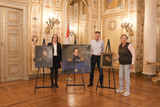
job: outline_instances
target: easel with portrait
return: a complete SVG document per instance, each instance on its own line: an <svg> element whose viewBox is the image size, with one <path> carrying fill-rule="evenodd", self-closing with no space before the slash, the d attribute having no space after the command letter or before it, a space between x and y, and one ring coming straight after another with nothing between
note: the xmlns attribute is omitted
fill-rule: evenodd
<svg viewBox="0 0 160 107"><path fill-rule="evenodd" d="M101 67L100 71L100 75L102 71L103 73L103 69L108 69L108 86L107 87L105 86L101 87L100 85L99 87L100 80L100 76L97 83L96 90L96 92L98 88L103 88L114 89L116 94L116 88L115 77L113 68L112 64L113 58L113 53L111 53L110 41L108 38L108 40L105 52L102 52L101 55L101 63L100 67ZM113 75L114 87L111 87L111 71Z"/></svg>
<svg viewBox="0 0 160 107"><path fill-rule="evenodd" d="M54 88L55 91L55 86L46 86L44 85L45 81L45 75L44 68L52 68L53 66L53 55L52 55L53 53L52 48L51 46L47 46L43 45L44 46L36 46L35 49L35 67L39 69L38 70L36 80L35 86L34 93L36 93L36 89L45 88L52 88L50 89ZM39 74L40 68L43 68L43 86L41 86L37 87L37 85Z"/></svg>
<svg viewBox="0 0 160 107"><path fill-rule="evenodd" d="M83 86L85 91L85 86L83 74L85 73L89 73L91 71L90 62L90 50L89 45L79 45L76 44L72 45L63 45L63 49L62 47L63 52L62 57L63 57L62 62L63 66L62 67L62 72L66 74L68 74L67 80L66 83L66 88L65 88L66 90L68 86ZM76 80L75 76L77 75L75 74L81 74L82 80L83 83L81 84L77 84L75 80ZM74 83L69 83L69 79L71 73L72 74L74 75L73 82Z"/></svg>

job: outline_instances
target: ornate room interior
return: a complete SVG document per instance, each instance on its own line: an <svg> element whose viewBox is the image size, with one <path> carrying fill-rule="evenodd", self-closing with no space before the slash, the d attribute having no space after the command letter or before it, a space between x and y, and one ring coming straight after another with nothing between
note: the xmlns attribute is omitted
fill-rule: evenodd
<svg viewBox="0 0 160 107"><path fill-rule="evenodd" d="M7 100L9 96L11 96L10 100L6 101L0 101L0 106L17 106L21 107L27 105L28 107L53 106L57 106L76 107L96 105L98 102L93 103L96 99L91 100L88 98L96 97L103 100L97 100L105 104L105 101L102 97L111 103L117 102L113 106L118 106L120 104L127 106L142 106L147 107L160 105L159 101L160 91L160 86L159 82L160 78L160 30L160 0L0 0L0 52L0 91L0 99L3 99L3 96L7 96L10 93L8 97L4 97L4 100ZM122 98L122 100L116 100L122 97L120 96L113 97L114 92L105 90L97 91L98 95L94 94L90 96L89 91L95 91L95 89L88 89L85 95L82 88L73 88L66 94L63 88L65 87L64 81L67 76L62 74L62 69L59 70L60 78L59 77L60 85L60 93L56 93L46 89L37 91L38 95L36 97L33 92L37 70L35 67L35 47L43 44L44 40L47 45L50 41L54 33L58 35L58 41L62 44L72 44L76 43L82 45L89 44L92 39L94 39L94 31L100 31L101 33L100 39L103 40L106 48L108 38L110 41L111 50L115 58L118 54L118 47L121 42L120 40L121 34L127 34L129 38L128 41L132 44L135 49L135 54L136 56L134 69L131 70L132 74L131 78L133 82L131 88L135 91L129 99ZM113 65L114 69L116 72L116 84L118 84L118 75L119 63L117 60ZM45 68L45 74L49 77L50 69ZM153 100L148 105L143 103L149 102L149 95ZM35 99L38 98L41 100L32 102L29 98ZM88 83L89 76L88 74L84 78ZM96 71L95 83L98 79L98 74ZM42 101L48 101L48 103L36 104ZM67 31L69 29L69 37L66 37ZM112 106L110 103L101 106ZM15 88L19 89L20 93L18 94ZM24 99L19 95L23 93ZM64 96L65 98L60 98L56 96ZM138 81L138 84L135 89L134 87ZM42 68L40 71L42 77ZM21 87L21 85L24 89L24 93ZM86 104L82 103L88 100ZM61 102L65 100L65 104ZM50 82L49 78L46 81ZM14 92L12 94L12 88ZM15 97L15 96L19 96L19 98ZM49 96L47 98L41 98ZM62 89L64 92L61 92ZM139 96L143 97L138 98ZM135 99L139 100L134 101ZM151 95L155 94L155 96ZM82 94L84 95L77 95Z"/></svg>

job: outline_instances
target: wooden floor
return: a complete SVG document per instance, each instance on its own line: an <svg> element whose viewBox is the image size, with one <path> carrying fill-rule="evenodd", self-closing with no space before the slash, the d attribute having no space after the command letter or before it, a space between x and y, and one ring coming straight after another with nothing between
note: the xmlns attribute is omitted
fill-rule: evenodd
<svg viewBox="0 0 160 107"><path fill-rule="evenodd" d="M65 91L65 88L66 82L64 81L67 75L63 74L59 74L59 80L58 82L59 88L55 91L49 88L50 89L37 89L36 95L35 93L34 95L34 90L35 80L23 81L16 81L12 82L0 83L0 107L133 107L160 107L160 83L154 84L152 83L150 79L144 78L140 76L131 76L131 95L128 97L123 97L122 93L117 93L115 96L114 90L105 89L101 89L99 88L97 92L95 90L98 77L98 72L95 72L94 86L89 88L87 86L85 92L83 88L84 87L68 87L67 91ZM108 75L107 71L104 71L104 80L105 84L104 85L106 86L108 82ZM89 81L89 74L84 74L85 84L88 85ZM77 73L76 78L76 83L81 83L81 75ZM118 73L115 74L116 78L116 82L117 88L119 84L118 81ZM46 85L50 84L50 79L46 77ZM38 85L42 85L42 80L40 79L39 78ZM71 75L71 78L73 78L73 75ZM113 85L113 80L112 83Z"/></svg>

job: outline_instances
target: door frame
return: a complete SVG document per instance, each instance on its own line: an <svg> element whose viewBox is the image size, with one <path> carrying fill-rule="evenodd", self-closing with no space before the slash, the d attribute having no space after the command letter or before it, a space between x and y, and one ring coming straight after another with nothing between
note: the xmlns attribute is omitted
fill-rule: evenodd
<svg viewBox="0 0 160 107"><path fill-rule="evenodd" d="M28 32L29 31L28 28L28 4L23 4L13 3L12 1L12 3L4 1L0 1L0 6L2 7L13 8L22 10L22 15L23 13L22 19L23 17L22 25L23 27L22 30L23 28L22 35L23 40L22 38L23 50L23 80L28 80L29 78L28 71L29 73L29 68L28 53L28 46L29 48L28 37L29 39ZM4 68L4 63L0 63L1 64L0 66L1 74L1 78L0 82L4 82L5 81ZM1 42L1 50L4 50L4 46L7 45L3 42L2 38L0 42ZM4 53L1 52L1 62L4 62L5 60L3 56L4 56ZM3 33L3 32L4 31L0 32Z"/></svg>

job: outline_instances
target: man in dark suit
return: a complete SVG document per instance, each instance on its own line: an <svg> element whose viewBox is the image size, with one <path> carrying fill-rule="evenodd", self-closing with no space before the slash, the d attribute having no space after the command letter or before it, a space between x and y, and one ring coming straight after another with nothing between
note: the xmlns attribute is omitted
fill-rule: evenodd
<svg viewBox="0 0 160 107"><path fill-rule="evenodd" d="M55 33L55 35L53 35L52 40L52 42L48 43L48 46L52 46L53 48L53 68L50 68L51 72L50 77L51 75L51 82L52 88L54 86L53 81L53 79L54 75L53 70L55 70L55 87L58 88L57 79L58 81L58 68L61 68L62 60L62 52L61 45L58 41L58 37Z"/></svg>

